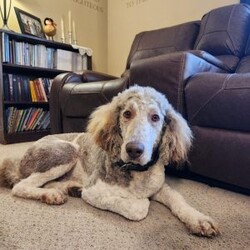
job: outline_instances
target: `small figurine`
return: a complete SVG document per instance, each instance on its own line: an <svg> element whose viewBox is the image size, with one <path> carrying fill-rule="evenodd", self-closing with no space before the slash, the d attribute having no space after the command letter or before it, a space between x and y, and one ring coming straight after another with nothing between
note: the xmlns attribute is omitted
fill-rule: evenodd
<svg viewBox="0 0 250 250"><path fill-rule="evenodd" d="M56 29L57 24L54 22L52 18L50 18L46 17L44 20L44 25L43 30L44 28L44 33L47 35L49 40L52 39L50 40L54 40L53 38L56 33L57 27Z"/></svg>

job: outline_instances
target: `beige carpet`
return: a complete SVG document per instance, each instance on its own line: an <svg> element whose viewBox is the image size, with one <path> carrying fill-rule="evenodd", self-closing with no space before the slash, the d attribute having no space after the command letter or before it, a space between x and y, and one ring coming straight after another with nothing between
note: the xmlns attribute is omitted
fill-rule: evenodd
<svg viewBox="0 0 250 250"><path fill-rule="evenodd" d="M147 218L140 222L131 222L116 214L109 212L99 210L88 205L80 199L74 198L70 198L66 204L59 206L49 206L36 201L26 200L20 198L12 197L9 190L4 188L0 188L0 249L5 250L20 249L27 250L54 249L72 250L79 249L106 249L113 250L117 249L121 250L126 249L136 250L147 249L171 249L186 249L235 250L239 250L250 249L250 198L246 196L216 188L212 188L206 185L187 180L177 179L169 179L171 185L181 192L190 203L201 211L210 215L219 222L222 231L222 235L214 239L202 238L196 236L190 235L182 223L171 214L170 211L160 204L152 202L150 207L150 211ZM30 143L21 143L6 146L0 145L0 159L10 154L21 155Z"/></svg>

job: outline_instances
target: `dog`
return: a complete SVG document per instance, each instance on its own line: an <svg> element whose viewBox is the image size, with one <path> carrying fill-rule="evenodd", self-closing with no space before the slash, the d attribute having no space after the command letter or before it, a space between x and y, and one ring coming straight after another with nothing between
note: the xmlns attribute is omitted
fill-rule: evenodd
<svg viewBox="0 0 250 250"><path fill-rule="evenodd" d="M96 109L91 115L86 133L73 133L47 136L34 143L32 147L27 150L22 159L5 159L0 168L0 184L11 187L13 196L39 200L48 204L62 204L66 202L67 195L80 196L86 202L99 209L112 211L121 215L130 220L139 221L147 216L151 199L157 201L168 207L186 226L193 234L210 237L220 234L217 223L211 218L199 212L188 204L181 195L170 187L165 180L165 166L172 164L180 164L187 160L187 155L192 143L192 132L184 119L170 104L164 95L149 87L133 86L114 97L111 102Z"/></svg>

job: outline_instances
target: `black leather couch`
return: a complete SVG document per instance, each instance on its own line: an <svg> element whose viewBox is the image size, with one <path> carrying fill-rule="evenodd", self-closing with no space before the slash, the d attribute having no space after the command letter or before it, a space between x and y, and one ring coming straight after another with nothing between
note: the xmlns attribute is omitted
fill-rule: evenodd
<svg viewBox="0 0 250 250"><path fill-rule="evenodd" d="M151 86L164 93L172 104L188 121L194 133L194 145L189 158L188 173L197 177L204 177L211 182L212 180L248 192L250 188L250 38L250 5L236 4L215 9L204 15L201 20L182 24L175 26L157 30L143 32L136 35L129 54L125 71L120 78L92 71L77 73L68 73L57 76L52 85L50 102L51 108L51 125L53 133L83 131L86 125L88 117L94 108L111 100L114 95L131 85L136 84L144 86Z"/></svg>

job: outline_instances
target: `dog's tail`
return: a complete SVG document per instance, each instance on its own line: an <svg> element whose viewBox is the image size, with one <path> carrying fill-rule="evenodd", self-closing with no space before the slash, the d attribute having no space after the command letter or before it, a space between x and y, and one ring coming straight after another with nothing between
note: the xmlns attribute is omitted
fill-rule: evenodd
<svg viewBox="0 0 250 250"><path fill-rule="evenodd" d="M21 178L20 179L19 164L19 160L16 160L4 159L1 165L0 166L0 186L5 187L12 188L15 184L19 182Z"/></svg>

